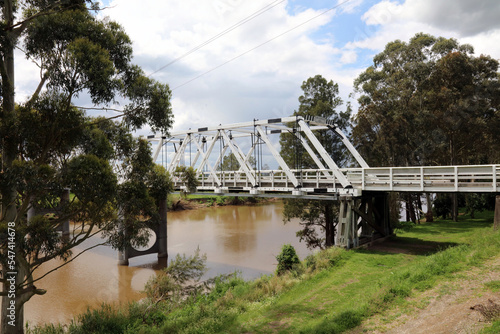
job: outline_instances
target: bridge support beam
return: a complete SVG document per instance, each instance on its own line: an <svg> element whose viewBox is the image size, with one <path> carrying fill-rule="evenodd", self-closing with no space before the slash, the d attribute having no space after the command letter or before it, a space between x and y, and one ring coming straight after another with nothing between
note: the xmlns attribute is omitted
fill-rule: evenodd
<svg viewBox="0 0 500 334"><path fill-rule="evenodd" d="M158 212L160 217L160 221L158 226L151 228L156 238L155 242L149 249L143 250L138 250L131 247L127 247L126 249L118 251L118 264L120 265L129 266L129 259L135 257L150 254L156 253L159 258L168 258L167 227L167 198L157 201ZM121 207L119 210L119 218L122 219L124 214Z"/></svg>
<svg viewBox="0 0 500 334"><path fill-rule="evenodd" d="M339 224L338 222L336 237L336 245L350 249L371 241L377 236L384 237L392 234L389 217L389 205L387 193L369 192L363 192L362 197L345 197L340 199Z"/></svg>

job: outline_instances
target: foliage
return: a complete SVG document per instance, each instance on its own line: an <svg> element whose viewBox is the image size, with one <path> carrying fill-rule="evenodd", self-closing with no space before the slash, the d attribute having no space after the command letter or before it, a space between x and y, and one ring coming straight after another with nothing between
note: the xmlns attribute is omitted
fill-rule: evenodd
<svg viewBox="0 0 500 334"><path fill-rule="evenodd" d="M296 233L301 241L304 240L309 248L322 248L334 245L334 234L337 218L338 206L328 201L311 201L290 199L284 199L284 223L288 222L293 218L299 218L302 229ZM302 83L303 94L299 98L299 109L293 114L299 116L318 116L334 122L339 129L346 132L350 126L351 109L349 103L344 111L337 110L342 106L343 102L339 95L338 85L332 81L328 81L319 74L308 79ZM309 168L319 168L311 157L302 150L300 131L292 133L284 133L280 134L281 155L289 167L296 169ZM337 165L342 166L347 164L349 160L341 140L334 131L316 131L315 135L330 156L335 158ZM324 232L324 236L318 236L317 230L318 226ZM320 162L325 165L324 161L319 157Z"/></svg>
<svg viewBox="0 0 500 334"><path fill-rule="evenodd" d="M413 222L409 221L401 221L394 225L394 228L396 233L399 231L405 232L409 232L415 225Z"/></svg>
<svg viewBox="0 0 500 334"><path fill-rule="evenodd" d="M333 247L308 256L302 265L308 268L300 277L292 273L263 276L249 283L236 276L216 280L211 291L188 300L180 307L170 308L167 303L159 303L156 309L143 318L149 303L136 303L121 310L99 311L115 315L116 319L112 321L107 314L102 314L105 323L121 323L123 313L129 314L126 333L210 333L219 332L240 333L277 331L281 332L322 333L337 333L358 327L362 320L386 310L398 310L397 314L402 316L412 314L416 307L422 308L422 298L406 298L415 296L444 282L452 284L466 271L474 267L482 268L485 261L496 258L500 249L499 232L492 232L493 212L482 212L473 220L465 220L460 222L438 221L414 226L412 230L393 240L397 248L415 244L416 240L437 243L435 253L424 255L393 253L365 250L346 250ZM70 333L78 333L78 323L68 329ZM363 323L363 330L372 331L369 321ZM495 290L498 282L489 286ZM445 248L446 244L455 246ZM496 321L493 328L498 327Z"/></svg>
<svg viewBox="0 0 500 334"><path fill-rule="evenodd" d="M294 116L306 116L306 115L322 117L336 124L336 126L346 133L350 125L351 108L348 104L345 111L337 110L342 106L343 102L339 96L338 84L334 83L332 80L328 81L320 75L316 75L303 82L301 86L303 93L299 98L299 109L293 113ZM318 168L311 157L302 150L302 145L299 140L299 132L295 133L282 133L280 136L280 143L281 149L280 154L288 165L292 168L296 169L307 168ZM348 160L341 139L332 131L317 131L315 135L329 154L336 159L336 163L340 166L344 165ZM320 161L324 164L320 156Z"/></svg>
<svg viewBox="0 0 500 334"><path fill-rule="evenodd" d="M495 135L493 128L499 121L499 115L495 111L498 107L498 93L500 86L497 74L498 62L488 56L474 57L472 45L461 45L455 40L418 33L408 43L398 40L388 43L383 51L374 57L374 64L356 78L355 87L361 95L358 100L360 107L353 130L353 138L361 153L371 165L380 166L440 165L494 162L496 154L492 151Z"/></svg>
<svg viewBox="0 0 500 334"><path fill-rule="evenodd" d="M286 199L284 202L283 219L285 223L290 221L294 218L299 218L302 229L296 232L296 236L299 237L300 241L304 241L309 249L317 248L322 249L334 244L334 231L335 227L338 223L339 204L330 201ZM318 230L324 231L324 235L319 235Z"/></svg>
<svg viewBox="0 0 500 334"><path fill-rule="evenodd" d="M277 269L276 271L277 275L281 275L288 271L293 270L294 266L299 264L300 261L293 246L289 244L282 245L281 253L275 257L278 262Z"/></svg>
<svg viewBox="0 0 500 334"><path fill-rule="evenodd" d="M16 314L21 315L22 306L35 294L44 294L44 290L35 286L37 269L45 262L55 258L70 259L73 249L88 238L101 232L107 242L117 248L145 244L147 237L144 227L151 227L159 222L155 202L171 190L166 172L154 167L147 141L134 139L130 132L148 124L153 130L167 133L172 124L171 95L169 87L145 76L142 70L132 63L132 42L118 23L91 14L100 7L97 2L86 0L54 1L1 0L0 59L0 123L2 170L0 177L1 206L0 261L4 278L7 267L7 224L15 223L16 231ZM15 49L20 50L41 69L37 89L24 101L15 101L14 69L16 60ZM74 105L74 98L86 93L96 109L105 110L119 100L123 108L120 121L86 116L84 109ZM70 219L74 227L67 239L63 240L55 231L56 227ZM53 211L52 220L35 214L29 224L26 217L29 209ZM19 332L23 330L23 319L19 316L15 330ZM72 196L69 200L62 196L66 188L71 188ZM2 311L2 332L6 330L5 307ZM6 281L2 279L4 287L0 293L6 302ZM123 225L116 213L120 205Z"/></svg>
<svg viewBox="0 0 500 334"><path fill-rule="evenodd" d="M488 208L488 196L484 194L470 193L472 194L466 194L465 197L465 212L469 214L470 214L471 218L474 218L475 212L482 211Z"/></svg>
<svg viewBox="0 0 500 334"><path fill-rule="evenodd" d="M240 167L240 164L234 153L231 152L231 153L225 156L224 157L220 166L221 171L238 171ZM252 169L256 168L256 161L254 157L250 156L247 161L248 167Z"/></svg>
<svg viewBox="0 0 500 334"><path fill-rule="evenodd" d="M199 183L196 170L191 166L190 167L182 166L178 166L175 171L175 172L180 178L184 184L185 189L184 191L185 196L186 194L196 192L197 187Z"/></svg>
<svg viewBox="0 0 500 334"><path fill-rule="evenodd" d="M200 279L206 271L206 255L200 255L199 247L193 256L188 257L177 254L174 260L169 263L168 267L159 273L147 282L145 289L147 297L156 302L168 299L174 301L180 301L186 297L197 293L205 286L199 284Z"/></svg>
<svg viewBox="0 0 500 334"><path fill-rule="evenodd" d="M451 213L451 197L447 194L437 194L436 198L433 203L434 207L435 215L444 219L446 219Z"/></svg>
<svg viewBox="0 0 500 334"><path fill-rule="evenodd" d="M467 44L462 45L452 38L435 37L424 33L418 33L408 42L397 40L388 43L383 51L374 57L372 66L365 70L355 81L355 88L360 95L359 100L360 108L355 118L355 125L352 132L355 145L370 165L377 166L457 165L462 164L498 163L500 156L495 148L499 138L498 126L500 122L499 106L500 78L497 73L499 64L497 60L484 55L475 58L473 47ZM458 210L457 199L453 197L451 214L454 220L458 220ZM414 212L410 193L407 200L410 205L410 214ZM411 220L416 222L416 217L412 216Z"/></svg>

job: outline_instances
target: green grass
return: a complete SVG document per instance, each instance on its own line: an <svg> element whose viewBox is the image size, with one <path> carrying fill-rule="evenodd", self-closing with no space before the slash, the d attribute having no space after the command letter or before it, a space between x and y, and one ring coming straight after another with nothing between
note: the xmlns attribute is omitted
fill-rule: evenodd
<svg viewBox="0 0 500 334"><path fill-rule="evenodd" d="M293 271L281 276L264 276L254 281L248 282L236 277L224 282L219 282L210 294L196 297L179 309L160 303L144 318L148 305L135 303L126 310L103 309L96 311L89 311L70 327L70 332L79 333L79 329L91 325L98 329L100 325L113 326L114 332L138 333L341 333L360 326L365 319L389 309L404 311L410 309L409 297L443 283L444 289L452 289L453 282L460 273L482 264L500 253L500 232L492 232L492 212L482 212L473 221L462 215L459 222L439 221L418 225L406 232L401 232L386 244L405 253L398 253L363 250L346 250L333 248L309 257ZM485 288L497 292L500 288L499 280L485 284ZM484 333L498 332L500 324L495 321ZM59 333L56 331L39 332L38 333ZM98 323L103 318L103 324Z"/></svg>

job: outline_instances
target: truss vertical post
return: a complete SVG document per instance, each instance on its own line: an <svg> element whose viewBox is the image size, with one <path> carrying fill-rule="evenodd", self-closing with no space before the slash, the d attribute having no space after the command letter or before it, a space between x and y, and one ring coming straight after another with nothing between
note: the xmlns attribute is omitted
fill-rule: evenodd
<svg viewBox="0 0 500 334"><path fill-rule="evenodd" d="M261 128L261 127L257 125L256 128L259 133L260 134L262 139L266 144L271 153L287 176L289 180L293 183L294 187L296 188L299 186L299 182L293 174L288 166L280 155L274 147L266 134Z"/></svg>
<svg viewBox="0 0 500 334"><path fill-rule="evenodd" d="M221 131L222 135L226 140L230 149L236 158L238 162L245 173L247 177L250 181L253 187L257 186L255 177L249 169L240 153L240 151L234 146L233 142L229 137L225 131Z"/></svg>
<svg viewBox="0 0 500 334"><path fill-rule="evenodd" d="M173 159L170 164L168 170L168 172L172 174L173 173L180 162L183 156L187 145L190 140L190 134L186 134L183 140L181 145L175 154Z"/></svg>
<svg viewBox="0 0 500 334"><path fill-rule="evenodd" d="M336 246L344 247L348 249L359 245L359 239L357 233L357 226L356 217L353 211L354 200L351 196L350 198L341 198L340 202L339 221L337 226L336 241Z"/></svg>
<svg viewBox="0 0 500 334"><path fill-rule="evenodd" d="M195 140L195 144L196 144L198 148L198 151L203 157L202 161L199 167L198 175L202 173L203 171L204 166L207 165L210 172L210 173L214 179L218 186L221 186L221 183L215 171L210 164L207 164L208 159L213 149L218 138L218 135L213 138L213 139L208 148L207 152L203 152L203 150L199 142Z"/></svg>

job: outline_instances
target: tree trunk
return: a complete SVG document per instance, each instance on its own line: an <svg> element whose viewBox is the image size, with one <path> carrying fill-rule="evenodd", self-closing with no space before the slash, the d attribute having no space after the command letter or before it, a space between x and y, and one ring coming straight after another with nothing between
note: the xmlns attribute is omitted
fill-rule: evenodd
<svg viewBox="0 0 500 334"><path fill-rule="evenodd" d="M3 58L0 59L0 70L2 81L2 114L0 115L4 134L2 152L2 170L11 168L16 158L16 143L7 134L16 133L10 130L15 124L16 117L15 104L14 57L14 49L17 42L17 37L12 27L14 20L13 0L4 0L2 9L5 21L5 38L1 44ZM10 262L2 264L2 278L7 280L3 282L3 292L8 294L2 297L1 326L1 333L24 333L24 327L23 306L29 292L21 294L17 287L21 285L25 277L26 269L23 269L19 260L21 255L16 243L15 251L4 249L0 251L3 256L10 261L9 255L15 254L14 267L10 268ZM15 200L17 196L17 190L13 186L1 189L1 219L15 231L15 224L21 217L17 212ZM14 237L14 243L18 242ZM4 267L8 263L9 267Z"/></svg>
<svg viewBox="0 0 500 334"><path fill-rule="evenodd" d="M427 206L427 211L425 215L426 221L427 222L433 222L433 218L432 203L432 199L430 194L429 193L425 193Z"/></svg>
<svg viewBox="0 0 500 334"><path fill-rule="evenodd" d="M457 193L453 193L451 194L452 202L451 214L453 222L458 222L458 195Z"/></svg>
<svg viewBox="0 0 500 334"><path fill-rule="evenodd" d="M500 195L497 195L496 197L495 204L494 223L494 230L498 230L500 227Z"/></svg>
<svg viewBox="0 0 500 334"><path fill-rule="evenodd" d="M19 254L16 250L16 267L12 270L4 270L5 276L2 276L8 280L3 283L3 291L8 292L6 296L2 296L1 327L1 334L20 334L24 333L24 304L35 294L36 288L33 286L31 276L26 279L29 274L29 264L17 254ZM22 289L18 288L24 284ZM27 280L29 284L25 284Z"/></svg>
<svg viewBox="0 0 500 334"><path fill-rule="evenodd" d="M330 203L326 204L325 204L324 208L325 226L325 247L328 248L334 245L335 230L334 225L333 205Z"/></svg>

